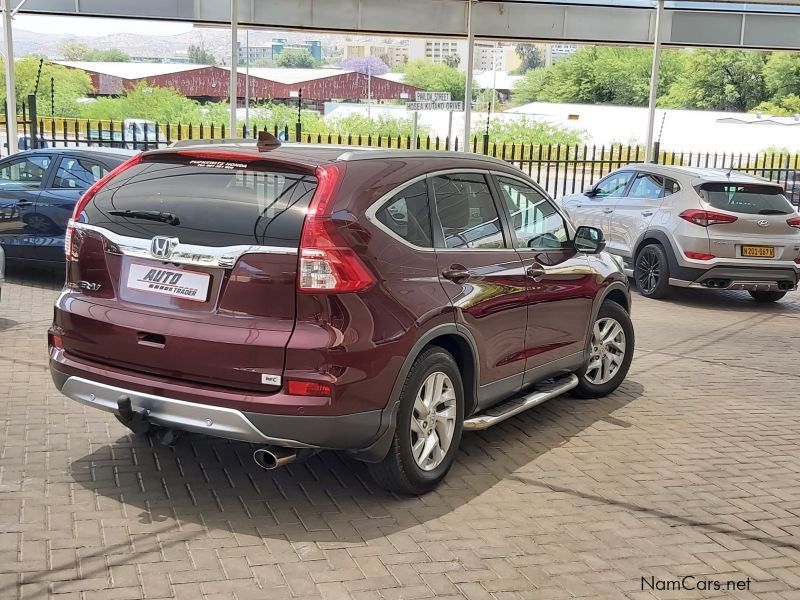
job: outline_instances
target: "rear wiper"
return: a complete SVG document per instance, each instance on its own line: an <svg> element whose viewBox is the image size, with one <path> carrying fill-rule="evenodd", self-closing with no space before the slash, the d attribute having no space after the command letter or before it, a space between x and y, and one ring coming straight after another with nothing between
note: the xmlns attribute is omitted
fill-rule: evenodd
<svg viewBox="0 0 800 600"><path fill-rule="evenodd" d="M758 214L765 215L778 215L791 214L779 209L761 209Z"/></svg>
<svg viewBox="0 0 800 600"><path fill-rule="evenodd" d="M180 225L180 221L176 214L154 211L124 210L113 210L108 213L114 216L120 216L130 218L135 218L160 222L166 223L175 226Z"/></svg>

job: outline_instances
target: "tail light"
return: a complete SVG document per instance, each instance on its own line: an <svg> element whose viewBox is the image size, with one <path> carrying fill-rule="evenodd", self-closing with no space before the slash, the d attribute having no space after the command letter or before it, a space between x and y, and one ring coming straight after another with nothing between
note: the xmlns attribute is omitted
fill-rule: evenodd
<svg viewBox="0 0 800 600"><path fill-rule="evenodd" d="M788 219L787 220L787 224L791 227L795 228L800 229L800 216L796 216Z"/></svg>
<svg viewBox="0 0 800 600"><path fill-rule="evenodd" d="M289 395L301 396L330 397L332 392L332 388L330 384L322 382L303 381L295 380L288 380L286 388Z"/></svg>
<svg viewBox="0 0 800 600"><path fill-rule="evenodd" d="M715 258L715 255L705 253L686 251L684 253L686 257L691 259L705 261Z"/></svg>
<svg viewBox="0 0 800 600"><path fill-rule="evenodd" d="M704 210L694 209L690 209L682 212L679 216L685 220L697 225L704 227L708 227L712 225L721 224L728 224L737 221L737 217L727 214Z"/></svg>
<svg viewBox="0 0 800 600"><path fill-rule="evenodd" d="M298 291L306 293L350 293L364 290L374 283L375 279L353 250L345 243L328 213L329 206L340 183L343 166L335 165L316 168L318 183L305 220L301 237L299 265Z"/></svg>
<svg viewBox="0 0 800 600"><path fill-rule="evenodd" d="M75 206L71 217L68 222L65 237L65 254L67 261L73 260L77 260L77 252L73 253L73 240L75 224L78 220L79 216L83 210L97 193L112 179L116 177L126 170L141 162L141 154L137 154L119 165L89 187L86 191L79 199Z"/></svg>

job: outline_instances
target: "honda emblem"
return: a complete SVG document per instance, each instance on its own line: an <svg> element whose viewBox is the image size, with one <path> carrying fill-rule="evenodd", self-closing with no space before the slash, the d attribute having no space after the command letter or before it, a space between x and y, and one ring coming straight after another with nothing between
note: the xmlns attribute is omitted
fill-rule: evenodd
<svg viewBox="0 0 800 600"><path fill-rule="evenodd" d="M171 256L174 249L179 242L178 238L172 238L164 236L157 236L152 239L150 251L153 256L157 258L167 259Z"/></svg>

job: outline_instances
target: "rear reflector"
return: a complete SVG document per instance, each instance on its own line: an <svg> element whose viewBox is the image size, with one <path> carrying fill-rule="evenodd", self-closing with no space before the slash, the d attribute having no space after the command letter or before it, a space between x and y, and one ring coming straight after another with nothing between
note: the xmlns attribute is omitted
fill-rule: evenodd
<svg viewBox="0 0 800 600"><path fill-rule="evenodd" d="M679 216L685 220L694 224L706 227L717 224L727 224L737 221L737 217L727 214L704 210L694 209L690 209L682 212Z"/></svg>
<svg viewBox="0 0 800 600"><path fill-rule="evenodd" d="M75 206L71 217L68 222L65 237L65 251L66 261L77 260L77 252L72 253L74 249L73 244L74 226L79 220L80 215L83 210L96 194L112 179L116 177L126 170L140 163L141 161L141 154L137 154L119 165L89 187L85 193L80 198Z"/></svg>
<svg viewBox="0 0 800 600"><path fill-rule="evenodd" d="M685 251L684 253L686 257L691 259L705 261L715 258L715 255L704 253Z"/></svg>
<svg viewBox="0 0 800 600"><path fill-rule="evenodd" d="M330 384L319 382L289 380L287 383L287 391L288 395L303 396L327 397L331 396L332 389Z"/></svg>
<svg viewBox="0 0 800 600"><path fill-rule="evenodd" d="M56 349L63 349L63 341L62 336L57 334L49 333L48 336L48 341L50 346Z"/></svg>
<svg viewBox="0 0 800 600"><path fill-rule="evenodd" d="M797 216L787 219L787 224L792 227L800 229L800 216Z"/></svg>
<svg viewBox="0 0 800 600"><path fill-rule="evenodd" d="M301 236L298 287L298 292L311 293L349 293L361 291L372 285L375 279L354 251L345 242L328 213L344 167L339 165L318 167L316 171L318 185L308 210Z"/></svg>

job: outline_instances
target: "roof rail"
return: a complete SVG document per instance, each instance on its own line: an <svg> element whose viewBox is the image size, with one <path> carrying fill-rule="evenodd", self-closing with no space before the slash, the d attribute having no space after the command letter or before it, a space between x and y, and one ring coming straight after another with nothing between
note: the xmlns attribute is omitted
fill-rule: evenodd
<svg viewBox="0 0 800 600"><path fill-rule="evenodd" d="M226 144L255 145L257 140L242 138L219 138L217 139L195 139L179 140L172 143L169 147L172 148L181 148L186 147L207 145Z"/></svg>

